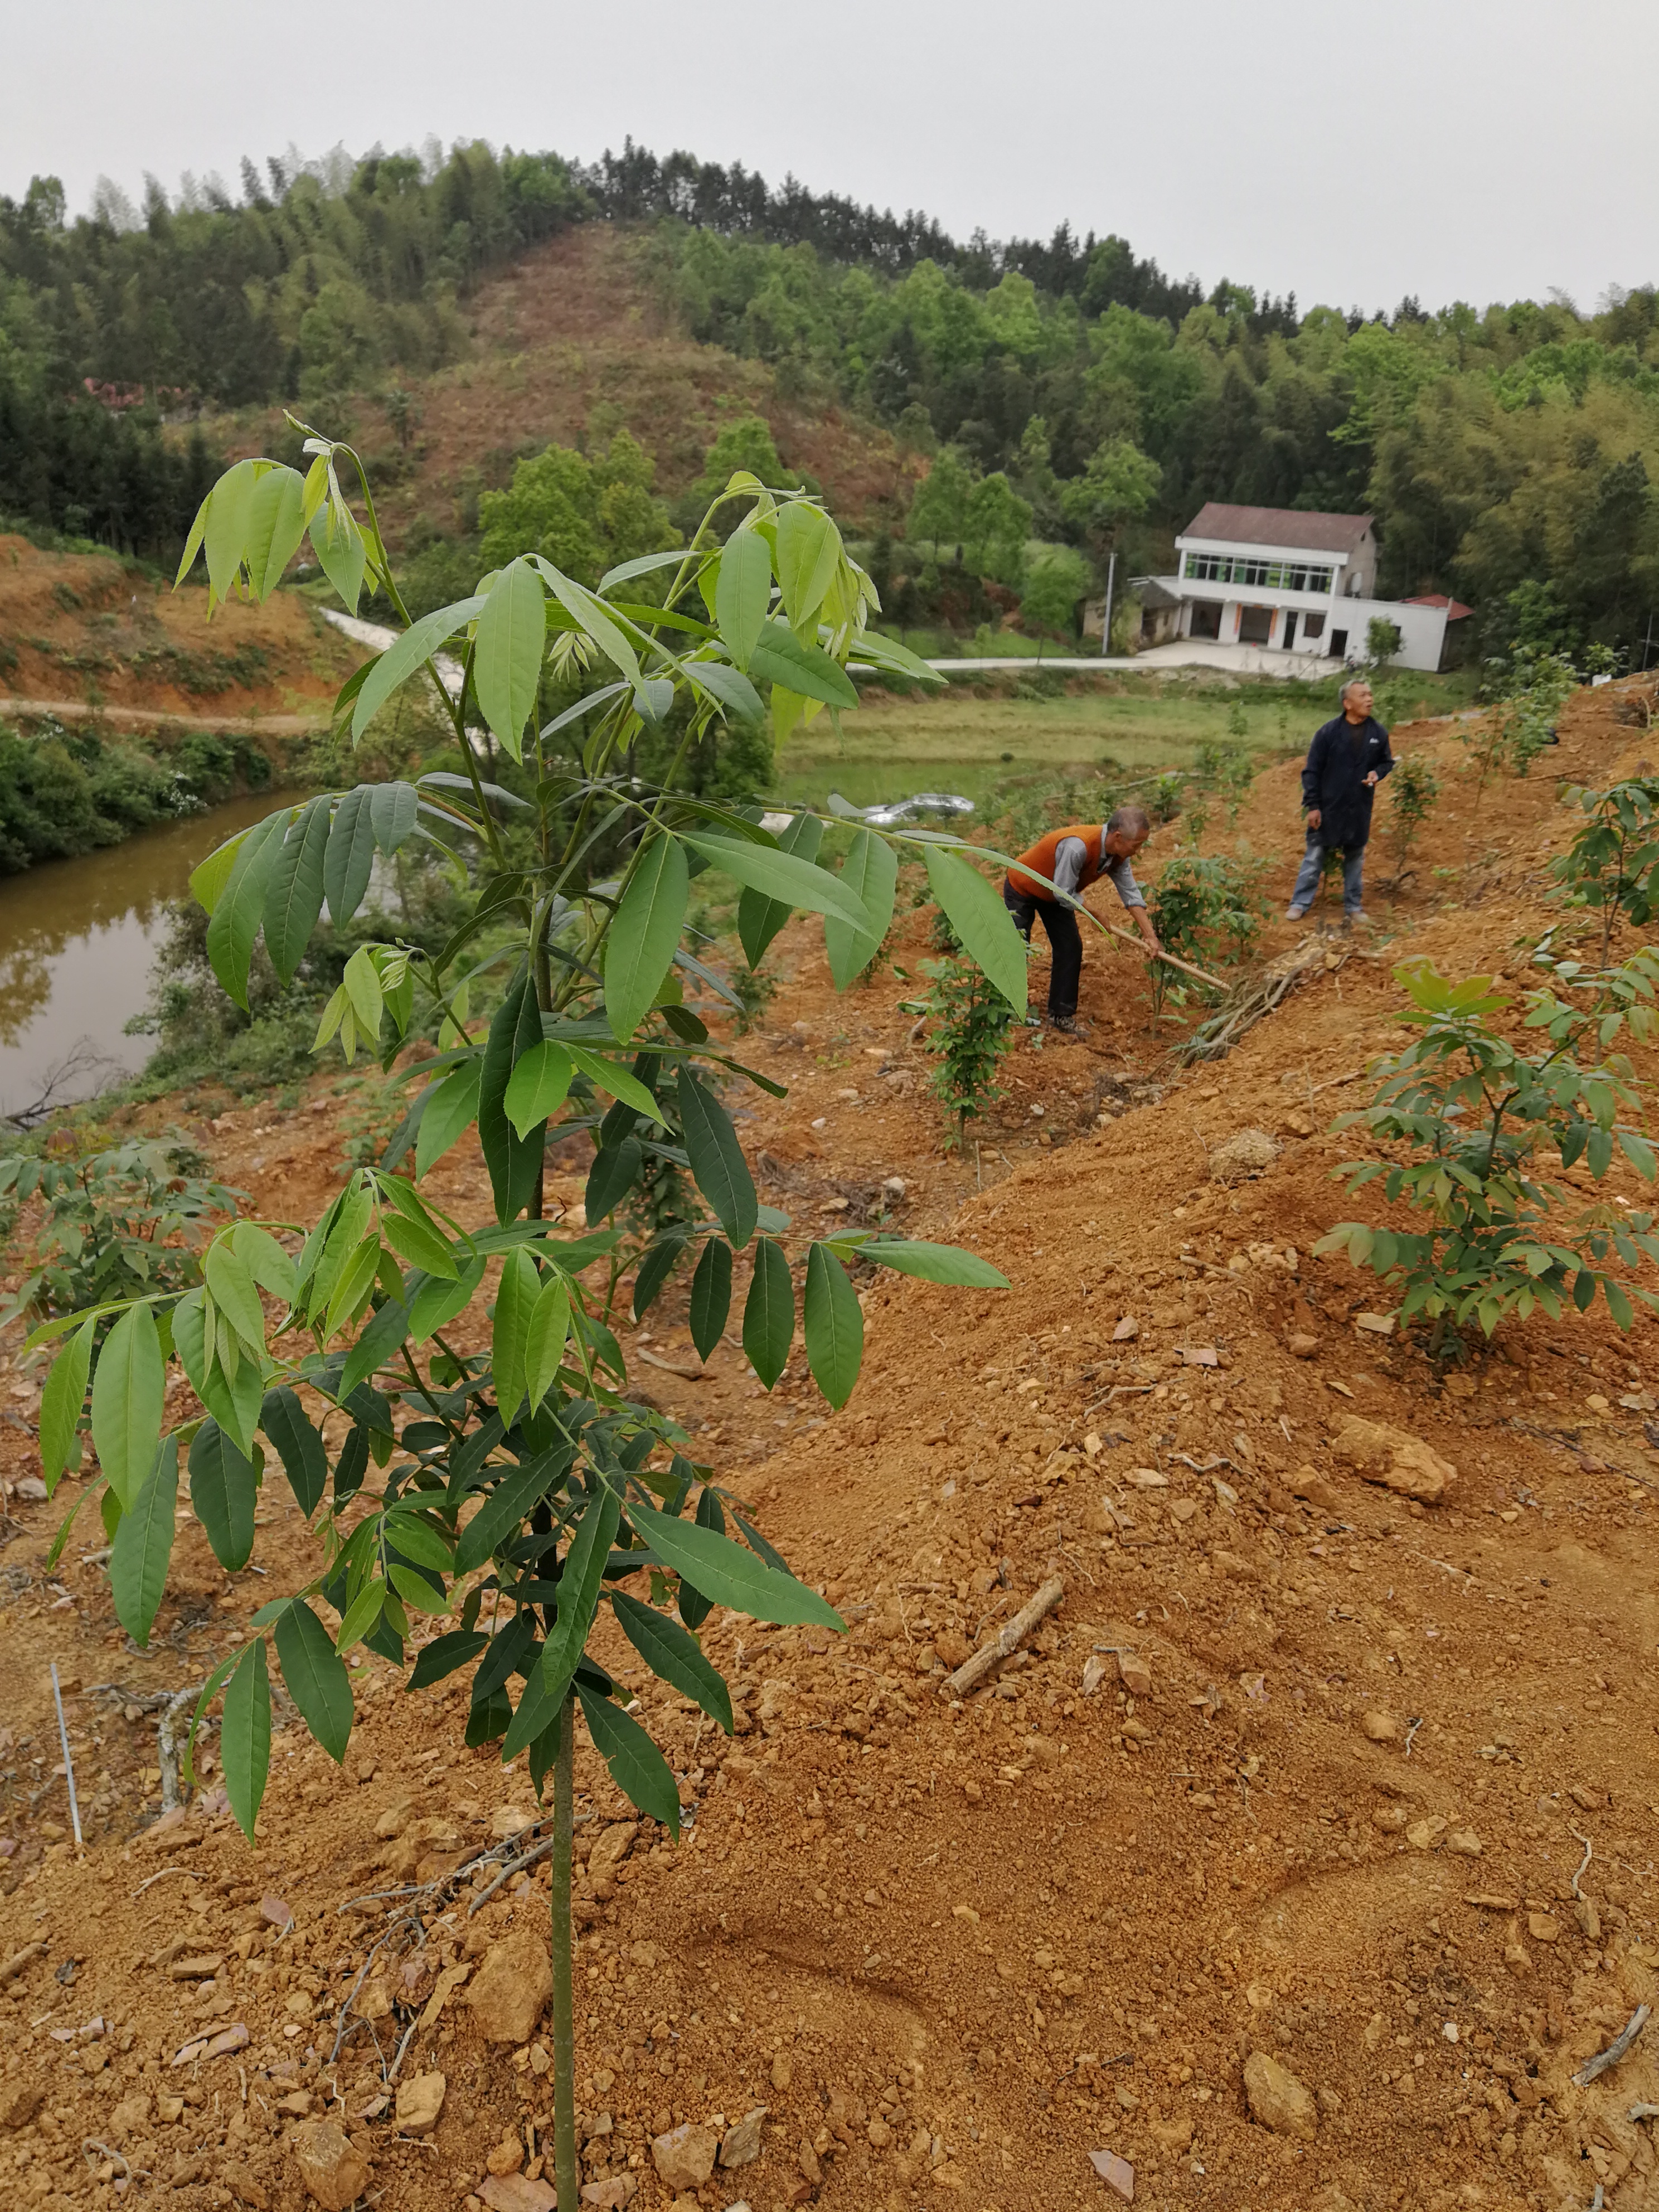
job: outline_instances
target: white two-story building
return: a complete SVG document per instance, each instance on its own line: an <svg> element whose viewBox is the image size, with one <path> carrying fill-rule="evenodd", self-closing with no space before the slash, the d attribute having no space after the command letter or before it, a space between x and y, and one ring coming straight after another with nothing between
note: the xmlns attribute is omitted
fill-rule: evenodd
<svg viewBox="0 0 1659 2212"><path fill-rule="evenodd" d="M1392 659L1404 667L1434 671L1441 663L1449 608L1425 601L1383 601L1374 597L1377 551L1372 517L1256 507L1209 502L1176 538L1177 574L1154 579L1161 607L1154 638L1203 640L1341 662L1366 656L1369 623L1379 616L1396 625L1401 641Z"/></svg>

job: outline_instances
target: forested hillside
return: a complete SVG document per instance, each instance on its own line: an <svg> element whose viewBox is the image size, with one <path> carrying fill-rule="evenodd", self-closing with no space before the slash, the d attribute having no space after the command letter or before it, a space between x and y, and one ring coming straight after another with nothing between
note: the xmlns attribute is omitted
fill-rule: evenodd
<svg viewBox="0 0 1659 2212"><path fill-rule="evenodd" d="M917 504L872 507L867 526L965 554L969 566L1023 591L1044 561L1080 589L1111 543L1131 568L1167 559L1170 538L1205 498L1376 513L1389 592L1449 589L1479 606L1489 644L1522 623L1537 644L1634 643L1659 592L1659 538L1651 480L1659 465L1659 304L1651 288L1615 296L1590 314L1562 300L1373 314L1264 298L1234 281L1173 280L1117 236L957 243L922 215L898 216L677 154L664 162L632 146L590 167L472 144L448 154L244 167L238 196L212 179L169 196L151 180L141 210L111 185L75 221L51 179L0 204L0 508L15 519L155 554L175 544L210 461L188 438L198 413L294 403L325 413L353 395L379 403L403 436L421 380L487 344L476 310L494 277L573 224L627 227L649 289L684 335L770 369L775 391L803 412L830 404L888 431L916 457Z"/></svg>

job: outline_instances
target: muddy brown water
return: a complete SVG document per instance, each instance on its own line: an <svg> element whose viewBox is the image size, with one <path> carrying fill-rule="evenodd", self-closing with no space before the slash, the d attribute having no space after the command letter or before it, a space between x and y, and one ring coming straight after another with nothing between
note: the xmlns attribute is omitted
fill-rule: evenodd
<svg viewBox="0 0 1659 2212"><path fill-rule="evenodd" d="M0 879L0 1113L18 1111L41 1096L55 1072L76 1059L63 1086L64 1097L86 1097L115 1075L140 1071L155 1047L152 1037L125 1035L125 1026L149 1001L152 961L167 927L168 904L187 894L190 871L227 836L264 817L290 794L266 792L233 800L186 819L143 830L122 844Z"/></svg>

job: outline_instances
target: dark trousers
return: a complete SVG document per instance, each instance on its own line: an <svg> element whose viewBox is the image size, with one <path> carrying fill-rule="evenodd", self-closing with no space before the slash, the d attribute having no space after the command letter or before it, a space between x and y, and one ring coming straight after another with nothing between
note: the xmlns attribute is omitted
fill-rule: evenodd
<svg viewBox="0 0 1659 2212"><path fill-rule="evenodd" d="M1034 921L1041 920L1052 949L1051 974L1048 1007L1050 1017L1070 1019L1076 1015L1082 962L1082 944L1079 923L1073 909L1054 899L1041 899L1021 893L1005 879L1004 900L1023 938L1030 944Z"/></svg>

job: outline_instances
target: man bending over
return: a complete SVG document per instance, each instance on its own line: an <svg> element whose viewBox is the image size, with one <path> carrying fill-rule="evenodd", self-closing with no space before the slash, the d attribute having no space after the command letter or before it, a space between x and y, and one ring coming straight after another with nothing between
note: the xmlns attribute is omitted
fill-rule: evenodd
<svg viewBox="0 0 1659 2212"><path fill-rule="evenodd" d="M1041 919L1053 950L1048 1013L1051 1027L1074 1035L1082 958L1081 938L1075 911L1085 890L1103 876L1110 878L1124 907L1133 914L1150 958L1162 950L1130 864L1152 832L1150 817L1138 805L1118 808L1103 825L1068 825L1050 831L1020 855L1010 869L1004 887L1005 902L1028 945L1035 920Z"/></svg>

